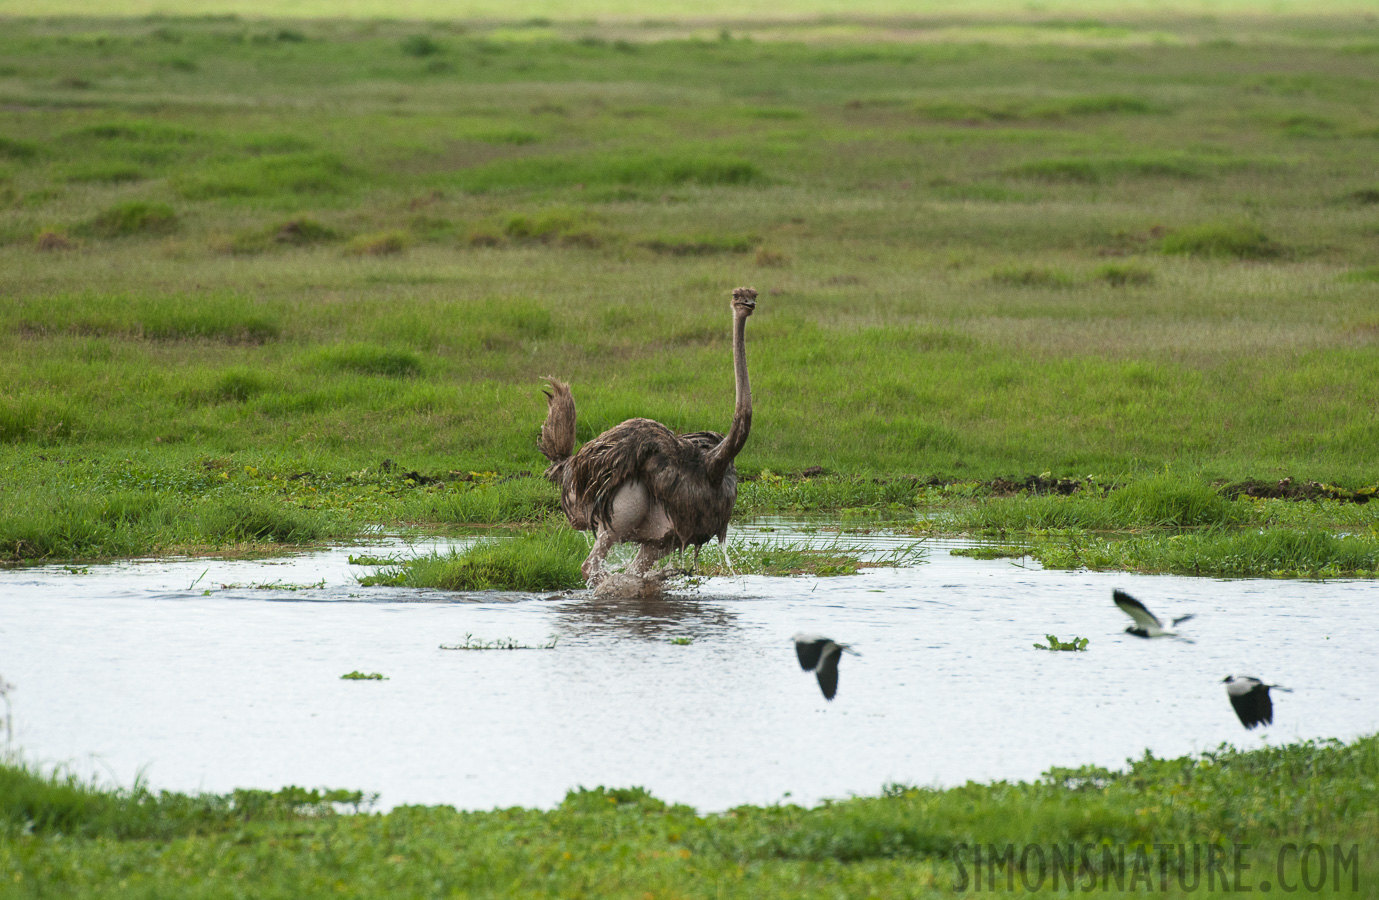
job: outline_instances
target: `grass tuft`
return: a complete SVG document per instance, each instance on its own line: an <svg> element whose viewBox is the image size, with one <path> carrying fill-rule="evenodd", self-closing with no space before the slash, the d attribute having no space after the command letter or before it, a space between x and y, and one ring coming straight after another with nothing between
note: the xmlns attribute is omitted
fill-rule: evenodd
<svg viewBox="0 0 1379 900"><path fill-rule="evenodd" d="M399 46L403 53L407 55L420 58L439 54L444 52L444 47L429 36L422 34L415 34L408 36L401 41Z"/></svg>
<svg viewBox="0 0 1379 900"><path fill-rule="evenodd" d="M277 247L302 247L339 240L340 236L338 232L308 217L297 217L274 224L240 232L230 241L228 249L234 253L258 253Z"/></svg>
<svg viewBox="0 0 1379 900"><path fill-rule="evenodd" d="M136 201L119 204L104 210L81 229L85 233L104 238L117 238L151 234L166 234L176 229L178 220L175 211L168 205Z"/></svg>
<svg viewBox="0 0 1379 900"><path fill-rule="evenodd" d="M1136 286L1142 286L1152 284L1155 279L1153 271L1145 266L1133 263L1111 263L1099 267L1093 274L1094 279L1115 287Z"/></svg>
<svg viewBox="0 0 1379 900"><path fill-rule="evenodd" d="M626 154L609 152L575 157L555 156L530 157L487 164L461 172L455 178L459 186L471 192L499 190L568 187L578 185L617 185L666 187L690 184L708 186L738 186L764 182L765 176L755 164L741 158L709 155Z"/></svg>
<svg viewBox="0 0 1379 900"><path fill-rule="evenodd" d="M346 253L353 255L383 256L402 253L406 248L408 241L407 235L403 232L394 230L362 235L353 238L346 247Z"/></svg>
<svg viewBox="0 0 1379 900"><path fill-rule="evenodd" d="M696 256L726 253L746 253L752 251L761 240L758 236L747 234L702 234L690 236L661 236L649 238L638 241L639 245L656 253L678 256Z"/></svg>
<svg viewBox="0 0 1379 900"><path fill-rule="evenodd" d="M1073 279L1065 273L1051 269L1039 267L1005 267L993 271L989 278L992 283L1005 286L1036 288L1064 288L1073 286Z"/></svg>
<svg viewBox="0 0 1379 900"><path fill-rule="evenodd" d="M317 359L324 368L370 375L377 375L397 378L414 377L422 371L422 358L410 350L380 347L368 344L353 344L325 349L317 353Z"/></svg>
<svg viewBox="0 0 1379 900"><path fill-rule="evenodd" d="M343 193L353 185L354 174L339 157L328 153L287 153L206 166L197 172L174 179L174 187L182 197L191 200L272 197L299 195L329 195Z"/></svg>
<svg viewBox="0 0 1379 900"><path fill-rule="evenodd" d="M291 545L309 544L333 536L339 530L325 513L256 497L230 497L201 511L200 526L207 539L214 543L268 542Z"/></svg>
<svg viewBox="0 0 1379 900"><path fill-rule="evenodd" d="M1218 222L1184 228L1165 236L1160 249L1166 254L1177 254L1213 258L1230 258L1250 260L1273 259L1283 255L1283 248L1276 244L1259 227L1246 223Z"/></svg>
<svg viewBox="0 0 1379 900"><path fill-rule="evenodd" d="M212 391L213 398L218 401L242 403L268 389L270 384L263 376L254 370L244 369L234 369L225 372L217 379Z"/></svg>
<svg viewBox="0 0 1379 900"><path fill-rule="evenodd" d="M582 534L569 529L556 528L507 538L492 538L481 540L466 550L418 557L358 579L362 585L425 588L453 591L509 590L518 591L540 591L576 588L584 585L580 566L590 550Z"/></svg>
<svg viewBox="0 0 1379 900"><path fill-rule="evenodd" d="M31 162L39 156L39 148L33 143L0 136L0 157L20 162Z"/></svg>

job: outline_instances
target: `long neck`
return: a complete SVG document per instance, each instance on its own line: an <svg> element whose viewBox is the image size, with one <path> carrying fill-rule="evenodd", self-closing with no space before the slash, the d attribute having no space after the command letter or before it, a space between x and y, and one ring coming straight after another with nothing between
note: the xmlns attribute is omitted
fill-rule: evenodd
<svg viewBox="0 0 1379 900"><path fill-rule="evenodd" d="M715 484L721 482L729 466L744 446L750 433L752 416L752 403L745 349L745 331L746 315L736 315L734 325L733 350L736 396L734 416L727 436L706 458L710 483Z"/></svg>

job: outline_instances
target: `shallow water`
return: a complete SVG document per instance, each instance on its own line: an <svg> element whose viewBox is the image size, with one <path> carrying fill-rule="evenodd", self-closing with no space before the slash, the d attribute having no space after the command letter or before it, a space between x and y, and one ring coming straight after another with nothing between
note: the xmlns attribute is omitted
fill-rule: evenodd
<svg viewBox="0 0 1379 900"><path fill-rule="evenodd" d="M970 780L1029 779L1052 766L1116 765L1149 749L1159 755L1323 737L1349 738L1379 730L1379 712L1362 695L1378 685L1379 587L1370 582L1231 581L1041 570L1029 560L974 561L947 553L962 542L937 541L922 565L835 578L719 578L655 601L599 601L583 591L567 595L465 594L359 587L349 554L389 552L390 547L344 548L271 561L176 560L93 566L83 575L55 567L0 572L0 675L13 684L15 743L26 758L129 784L140 771L154 788L224 792L236 787L329 786L380 792L380 805L446 803L463 808L554 805L575 785L644 786L660 797L712 811L742 804L874 794L887 782L945 786ZM863 655L843 658L838 698L829 704L795 661L790 635L813 630L853 644ZM1237 671L1296 688L1275 696L1275 726L1249 734L1236 721L1219 679ZM1132 592L1163 617L1196 613L1182 628L1195 642L1133 639L1109 597L1113 586ZM453 651L466 635L536 644L558 637L555 650ZM1053 653L1032 648L1047 633L1090 638L1086 653ZM340 680L352 670L384 673L386 682ZM237 584L313 585L297 590L232 587ZM882 550L898 538L857 537Z"/></svg>

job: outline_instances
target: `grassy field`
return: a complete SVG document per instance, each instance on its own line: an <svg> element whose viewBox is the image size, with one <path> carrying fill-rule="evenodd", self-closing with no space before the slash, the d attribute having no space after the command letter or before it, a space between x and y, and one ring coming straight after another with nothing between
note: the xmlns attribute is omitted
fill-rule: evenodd
<svg viewBox="0 0 1379 900"><path fill-rule="evenodd" d="M934 476L959 483L1036 472L1127 482L1168 471L1190 483L1290 476L1357 488L1374 485L1379 429L1379 104L1379 22L1331 5L1328 16L1111 17L1063 19L1025 10L1006 20L992 4L970 18L729 23L525 21L521 24L208 18L7 20L0 47L0 477L0 556L17 559L309 542L344 537L368 523L438 525L545 519L554 497L532 478L489 492L472 488L543 468L533 443L545 410L537 377L552 372L573 381L582 440L631 415L653 416L679 429L726 428L731 405L727 291L749 283L762 292L747 334L757 412L742 471ZM886 503L919 504L920 491L901 489Z"/></svg>
<svg viewBox="0 0 1379 900"><path fill-rule="evenodd" d="M634 2L627 0L527 0L505 3L494 0L399 0L390 4L375 0L224 0L0 0L0 16L225 16L346 19L485 20L528 22L537 19L560 22L618 21L694 27L710 19L745 20L759 26L764 22L818 18L883 17L905 19L934 17L999 20L1004 23L1062 17L1129 16L1154 19L1202 16L1314 16L1320 14L1368 15L1375 10L1368 0L1225 0L973 0L788 0L743 0L734 4L718 0ZM830 30L848 25L830 20Z"/></svg>
<svg viewBox="0 0 1379 900"><path fill-rule="evenodd" d="M1373 856L1379 849L1379 741L1370 736L1348 745L1307 743L1246 752L1224 749L1194 758L1133 760L1121 772L1095 768L1055 769L1035 783L970 784L946 790L890 786L881 797L848 799L807 810L796 806L742 807L717 816L666 804L637 789L572 791L553 811L519 809L460 813L448 807L400 807L385 815L340 813L367 799L347 791L240 791L228 796L104 791L9 764L0 773L0 897L452 897L801 897L822 891L838 896L944 896L973 891L977 868L1001 893L1024 893L1035 883L1045 889L1054 848L1080 862L1050 893L1094 890L1116 895L1227 896L1244 888L1315 886L1324 861L1326 897L1374 896ZM974 847L1000 855L1009 843L1025 865L974 866ZM1206 872L1208 844L1220 848L1230 888Z"/></svg>

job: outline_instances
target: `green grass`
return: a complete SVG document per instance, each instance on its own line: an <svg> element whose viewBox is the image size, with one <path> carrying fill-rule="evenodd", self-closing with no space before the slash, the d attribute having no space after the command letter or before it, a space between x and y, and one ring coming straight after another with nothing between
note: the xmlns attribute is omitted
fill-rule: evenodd
<svg viewBox="0 0 1379 900"><path fill-rule="evenodd" d="M1379 574L1379 534L1339 534L1319 529L1273 529L1265 531L1210 531L1199 533L1136 536L1122 539L1110 539L1077 533L1037 540L1029 554L1049 568L1080 568L1241 578L1280 577L1326 578L1351 577L1372 578Z"/></svg>
<svg viewBox="0 0 1379 900"><path fill-rule="evenodd" d="M187 795L168 791L155 792L139 781L132 788L110 790L60 771L44 770L7 758L0 765L0 836L7 852L15 849L15 837L25 832L49 839L60 836L82 840L161 841L193 835L221 833L248 823L318 818L335 814L337 804L350 804L356 809L370 800L361 792L337 790L308 790L292 786L275 792L239 789L228 795ZM18 861L0 851L8 867Z"/></svg>
<svg viewBox="0 0 1379 900"><path fill-rule="evenodd" d="M661 896L794 897L804 894L950 896L965 883L953 855L965 852L967 890L972 889L972 848L1039 845L1044 849L1090 846L1094 885L1116 895L1140 895L1128 873L1139 849L1146 854L1138 877L1153 876L1156 845L1211 844L1225 848L1229 867L1232 843L1243 843L1244 884L1274 877L1284 844L1340 846L1347 859L1337 896L1369 896L1375 878L1364 862L1379 846L1373 810L1379 805L1379 737L1350 742L1296 743L1244 752L1224 747L1197 756L1162 759L1147 754L1117 770L1095 767L1055 768L1031 782L970 783L947 789L891 785L881 794L804 807L786 803L709 815L658 800L640 788L572 790L555 808L460 812L446 806L401 806L384 815L348 814L340 808L366 801L360 794L318 791L238 791L229 795L153 794L143 789L115 793L9 764L0 769L0 874L12 896L324 896L365 897L427 894L632 897ZM1285 857L1281 873L1298 885L1299 865L1296 855ZM1117 848L1124 847L1126 868L1116 870ZM1009 878L1038 874L1013 865ZM1087 874L1072 879L1086 890Z"/></svg>
<svg viewBox="0 0 1379 900"><path fill-rule="evenodd" d="M247 19L13 19L0 36L0 96L13 113L0 128L0 385L0 489L36 500L8 517L73 520L57 485L109 492L131 461L192 483L204 458L290 477L310 471L313 498L295 481L281 495L359 528L546 521L554 494L520 474L539 473L540 375L557 374L574 384L582 441L628 416L650 416L681 430L726 429L732 404L727 291L751 283L762 293L747 334L757 416L739 468L745 475L819 468L860 478L742 489L740 511L916 508L919 481L978 482L1036 472L1132 484L1170 468L1188 481L1311 479L1352 489L1371 483L1377 389L1372 173L1375 25L1328 8L1302 28L1285 18L1102 12L1083 18L982 6L941 26L850 18L697 25L667 20L430 23ZM992 507L990 527L1179 527L1151 510L1085 509L1036 498L1024 515ZM93 552L198 546L180 490L165 500L176 525L39 543ZM346 482L386 460L441 483ZM497 490L456 479L471 470L515 479Z"/></svg>
<svg viewBox="0 0 1379 900"><path fill-rule="evenodd" d="M1223 257L1243 259L1266 259L1280 256L1284 251L1256 226L1242 223L1210 223L1202 225L1187 227L1173 233L1164 239L1162 249L1165 254L1180 254L1207 257Z"/></svg>
<svg viewBox="0 0 1379 900"><path fill-rule="evenodd" d="M767 575L781 577L804 575L823 577L854 575L862 568L882 566L912 566L923 562L928 551L918 543L879 554L868 554L866 550L850 544L841 536L822 546L799 540L738 538L730 540L729 551L731 566L724 560L722 552L716 545L705 545L694 573L704 576L725 576L735 574ZM687 569L690 561L672 557L672 565L683 562Z"/></svg>
<svg viewBox="0 0 1379 900"><path fill-rule="evenodd" d="M424 588L453 591L509 590L518 591L547 591L583 587L580 567L589 551L589 545L581 534L569 529L549 529L544 531L523 533L513 537L482 539L467 549L414 557L359 578L361 585Z"/></svg>

